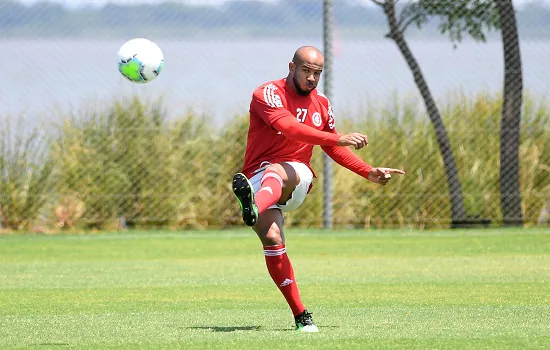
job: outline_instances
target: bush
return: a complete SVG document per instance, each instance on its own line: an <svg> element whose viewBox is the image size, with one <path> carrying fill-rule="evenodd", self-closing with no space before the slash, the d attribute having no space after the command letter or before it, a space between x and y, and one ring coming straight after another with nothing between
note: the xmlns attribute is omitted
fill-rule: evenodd
<svg viewBox="0 0 550 350"><path fill-rule="evenodd" d="M46 140L38 131L14 139L8 128L3 128L0 156L2 200L2 226L17 229L27 226L41 213L50 227L107 229L133 227L196 228L242 225L238 206L231 191L231 176L242 168L248 128L248 116L235 116L216 128L209 117L188 113L174 120L167 120L161 103L134 99L113 103L107 110L68 117L53 141ZM335 164L333 170L335 227L448 227L451 220L451 209L443 165L431 123L416 101L397 101L387 108L373 108L361 115L337 117L338 132L363 131L369 135L369 147L356 153L374 166L402 168L408 173L404 176L396 176L390 185L383 187L373 184ZM500 115L502 102L499 97L480 95L473 99L460 96L456 102L445 106L442 112L459 171L467 214L492 220L496 224L501 222L499 182ZM525 223L535 225L546 201L550 196L550 107L545 103L526 98L524 105L520 147L521 185ZM323 196L323 167L321 150L316 146L312 163L318 177L303 207L285 216L289 226L322 226ZM51 159L57 159L54 168Z"/></svg>
<svg viewBox="0 0 550 350"><path fill-rule="evenodd" d="M43 128L36 128L26 129L24 119L20 118L17 122L16 126L12 128L12 120L8 118L0 120L0 222L2 228L13 229L27 229L39 215L52 189L51 175L53 167L53 161L48 149L49 143Z"/></svg>

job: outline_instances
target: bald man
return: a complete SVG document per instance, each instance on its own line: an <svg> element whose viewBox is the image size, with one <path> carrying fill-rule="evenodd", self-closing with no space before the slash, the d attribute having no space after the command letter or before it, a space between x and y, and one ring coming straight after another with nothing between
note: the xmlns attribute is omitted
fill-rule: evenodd
<svg viewBox="0 0 550 350"><path fill-rule="evenodd" d="M316 47L303 46L296 51L289 65L289 72L286 78L265 83L254 91L250 107L250 123L243 169L233 177L232 187L241 209L243 221L255 231L262 243L268 272L284 296L293 313L297 330L304 332L318 332L317 328L301 300L292 266L287 254L283 229L283 212L294 210L300 206L311 189L315 173L310 164L313 147L318 144L335 162L374 183L385 185L390 181L392 173L404 174L403 170L388 168L374 168L355 155L347 146L360 149L368 145L367 136L360 133L340 134L336 132L332 107L327 98L316 89L324 64L324 57Z"/></svg>

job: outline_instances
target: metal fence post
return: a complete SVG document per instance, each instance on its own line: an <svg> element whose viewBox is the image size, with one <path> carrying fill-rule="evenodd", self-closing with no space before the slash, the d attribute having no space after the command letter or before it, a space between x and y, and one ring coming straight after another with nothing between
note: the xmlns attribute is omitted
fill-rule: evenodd
<svg viewBox="0 0 550 350"><path fill-rule="evenodd" d="M323 71L324 79L323 83L324 85L324 93L330 101L332 97L332 62L333 58L332 49L332 0L324 0L323 7L323 39L325 63ZM332 185L333 181L332 160L326 153L323 153L323 226L326 230L332 228L333 224L333 196Z"/></svg>

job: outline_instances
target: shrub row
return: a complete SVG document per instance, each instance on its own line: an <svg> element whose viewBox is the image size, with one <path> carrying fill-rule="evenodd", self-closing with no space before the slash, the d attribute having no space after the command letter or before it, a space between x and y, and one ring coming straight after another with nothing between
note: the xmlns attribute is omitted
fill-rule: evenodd
<svg viewBox="0 0 550 350"><path fill-rule="evenodd" d="M238 207L230 189L230 179L242 166L249 116L234 116L216 128L210 118L190 113L169 121L160 103L134 99L115 102L105 110L64 117L62 124L52 128L25 129L24 124L5 118L0 130L0 222L4 230L40 230L79 229L227 227L241 224ZM335 227L447 227L450 223L450 205L442 159L437 146L432 125L417 101L396 101L386 108L373 108L355 115L339 115L336 128L341 132L360 131L369 134L369 147L356 153L373 165L403 168L407 176L396 176L390 185L381 188L337 165L333 166L333 202ZM499 180L500 115L502 102L498 96L481 95L473 98L462 96L441 109L459 170L468 215L485 218L496 224L501 222ZM522 204L526 225L540 224L540 214L550 197L550 108L546 103L525 99L523 115L520 148ZM322 184L323 170L321 150L316 147L312 164L318 175L314 188L301 208L287 215L287 225L322 226L323 198Z"/></svg>

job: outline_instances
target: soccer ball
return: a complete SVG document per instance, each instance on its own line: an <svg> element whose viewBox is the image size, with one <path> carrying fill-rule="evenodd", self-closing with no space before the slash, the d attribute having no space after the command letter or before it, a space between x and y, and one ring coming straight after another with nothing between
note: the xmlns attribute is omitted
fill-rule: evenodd
<svg viewBox="0 0 550 350"><path fill-rule="evenodd" d="M147 39L141 38L137 38L128 41L122 45L118 52L118 68L120 73L129 80L136 83L146 83L155 79L160 73L164 65L163 54L158 45Z"/></svg>

